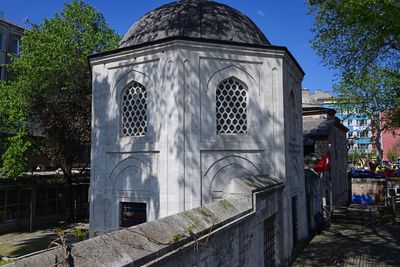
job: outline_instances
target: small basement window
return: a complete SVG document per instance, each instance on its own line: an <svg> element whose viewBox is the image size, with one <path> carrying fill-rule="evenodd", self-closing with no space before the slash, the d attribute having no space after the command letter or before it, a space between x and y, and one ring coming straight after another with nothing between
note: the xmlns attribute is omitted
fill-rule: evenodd
<svg viewBox="0 0 400 267"><path fill-rule="evenodd" d="M145 223L147 220L147 214L146 203L124 202L120 202L120 227L129 227L140 224Z"/></svg>

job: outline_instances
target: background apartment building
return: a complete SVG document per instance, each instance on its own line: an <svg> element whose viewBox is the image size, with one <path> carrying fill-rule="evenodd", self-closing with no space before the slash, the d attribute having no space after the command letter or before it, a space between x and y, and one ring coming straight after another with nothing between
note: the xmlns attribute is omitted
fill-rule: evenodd
<svg viewBox="0 0 400 267"><path fill-rule="evenodd" d="M347 134L347 140L351 139L354 144L351 145L349 150L350 154L353 151L358 150L359 152L370 153L373 151L372 138L373 134L371 128L371 119L368 117L359 113L357 109L348 109L342 110L336 107L336 109L338 112L336 115L349 130ZM335 108L334 103L324 103L323 105L326 107Z"/></svg>
<svg viewBox="0 0 400 267"><path fill-rule="evenodd" d="M2 13L0 11L0 80L8 80L9 76L6 71L3 65L10 63L10 59L9 54L19 55L21 48L21 38L25 30L25 29L15 24L5 20Z"/></svg>
<svg viewBox="0 0 400 267"><path fill-rule="evenodd" d="M355 104L353 108L347 108L338 105L336 99L331 93L318 90L313 93L310 92L306 89L304 89L311 99L312 97L315 102L321 104L323 107L337 110L336 111L336 116L349 130L346 135L351 144L349 150L350 154L356 151L362 153L369 154L374 151L372 141L373 133L371 129L371 118L361 113Z"/></svg>

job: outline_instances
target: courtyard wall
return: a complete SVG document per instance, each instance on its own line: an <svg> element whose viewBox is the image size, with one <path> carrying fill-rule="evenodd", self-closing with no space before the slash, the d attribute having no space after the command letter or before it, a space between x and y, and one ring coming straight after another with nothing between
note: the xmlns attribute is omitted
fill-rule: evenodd
<svg viewBox="0 0 400 267"><path fill-rule="evenodd" d="M260 179L256 177L252 181L251 193L246 192L249 187L247 179L238 180L228 186L223 199L198 208L183 212L157 220L97 236L91 239L73 245L69 258L64 252L62 248L54 249L13 263L9 266L48 266L56 264L64 260L75 266L202 266L264 266L272 263L276 266L288 266L291 256L283 248L285 236L280 228L284 214L282 210L282 195L283 183L273 179L266 187L265 178Z"/></svg>

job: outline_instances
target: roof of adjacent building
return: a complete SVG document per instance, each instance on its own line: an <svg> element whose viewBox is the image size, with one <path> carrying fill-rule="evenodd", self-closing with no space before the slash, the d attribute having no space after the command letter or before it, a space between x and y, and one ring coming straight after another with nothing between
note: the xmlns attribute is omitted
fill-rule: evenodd
<svg viewBox="0 0 400 267"><path fill-rule="evenodd" d="M5 20L4 18L0 18L0 25L2 25L8 27L13 28L13 30L14 30L21 33L22 34L23 32L27 30L27 29L19 25L18 25L15 23Z"/></svg>
<svg viewBox="0 0 400 267"><path fill-rule="evenodd" d="M321 106L311 104L307 104L303 103L302 106L302 112L303 116L322 114L326 114L332 116L332 117L335 116L336 112L336 110L334 109L328 108Z"/></svg>
<svg viewBox="0 0 400 267"><path fill-rule="evenodd" d="M121 40L120 48L132 46L156 41L168 38L178 37L188 39L194 39L222 41L241 44L258 45L271 45L267 38L252 20L239 11L226 5L212 1L202 0L180 0L162 6L144 15L136 22L131 27Z"/></svg>
<svg viewBox="0 0 400 267"><path fill-rule="evenodd" d="M307 118L303 118L303 136L325 136L329 135L332 129L333 125L333 121L331 121L325 118L309 118L305 117Z"/></svg>
<svg viewBox="0 0 400 267"><path fill-rule="evenodd" d="M303 141L304 145L311 145L316 137L324 137L329 135L333 129L334 126L343 131L346 132L349 130L334 116L333 120L325 118L318 118L306 116L303 116Z"/></svg>

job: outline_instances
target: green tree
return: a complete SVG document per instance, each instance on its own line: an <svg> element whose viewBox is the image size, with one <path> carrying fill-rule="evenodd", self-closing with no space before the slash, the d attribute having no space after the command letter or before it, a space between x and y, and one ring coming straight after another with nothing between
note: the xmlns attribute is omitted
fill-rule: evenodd
<svg viewBox="0 0 400 267"><path fill-rule="evenodd" d="M2 141L5 152L2 157L3 162L2 171L8 176L15 176L26 170L27 155L36 146L52 161L53 165L61 167L67 180L71 181L71 169L80 151L81 146L90 143L91 100L91 76L87 56L117 47L120 38L106 23L103 15L82 1L75 0L70 3L66 3L63 11L50 19L45 19L42 24L33 24L31 31L26 31L22 39L22 50L19 56L12 58L12 63L6 67L14 78L11 82L0 84L0 130L4 133ZM40 143L29 137L39 132L42 137Z"/></svg>
<svg viewBox="0 0 400 267"><path fill-rule="evenodd" d="M2 151L1 159L3 164L1 170L4 175L8 177L15 177L17 176L27 169L28 154L34 152L32 142L28 137L27 114L26 110L27 106L23 96L18 92L20 83L16 82L12 86L3 82L0 82L0 151Z"/></svg>
<svg viewBox="0 0 400 267"><path fill-rule="evenodd" d="M365 160L367 159L367 155L362 151L354 150L348 157L350 161L351 158L351 163L356 166L361 166L363 165Z"/></svg>
<svg viewBox="0 0 400 267"><path fill-rule="evenodd" d="M384 103L393 102L388 107L383 126L388 129L400 127L400 106L398 100L399 96L400 78L400 23L399 19L400 9L400 1L396 0L309 0L310 13L314 18L314 24L312 29L316 35L312 42L312 46L326 65L338 71L339 77L342 81L338 91L340 97L348 98L352 97L364 103L374 101L376 95L379 99L384 99ZM374 88L371 92L364 93L365 88L360 87L362 80L371 80L372 76L380 86L389 86L387 87L380 87L377 96ZM357 94L349 91L357 87ZM383 110L380 106L375 112ZM397 91L392 89L397 87Z"/></svg>
<svg viewBox="0 0 400 267"><path fill-rule="evenodd" d="M49 158L53 165L62 169L67 184L72 184L72 167L81 152L82 146L90 144L91 100L91 74L87 56L96 53L116 48L120 38L107 24L103 15L92 7L79 0L75 0L70 3L66 3L62 12L49 19L45 19L42 24L33 24L31 30L26 31L21 41L22 49L19 56L11 56L11 64L6 66L13 78L10 82L0 84L0 146L3 150L2 157L2 173L9 177L15 177L27 169L27 163L28 155L38 150ZM72 203L70 192L66 192L67 202Z"/></svg>
<svg viewBox="0 0 400 267"><path fill-rule="evenodd" d="M387 111L394 110L400 106L400 91L397 82L397 78L393 77L393 72L381 68L371 67L370 71L361 76L357 75L346 75L338 84L334 86L334 90L339 96L337 104L347 109L352 109L357 108L359 113L371 118L371 128L367 130L372 131L373 137L373 142L378 151L380 158L383 158L383 153L381 143L381 133L388 127L384 125L387 121Z"/></svg>
<svg viewBox="0 0 400 267"><path fill-rule="evenodd" d="M397 160L397 159L400 155L397 151L393 150L389 150L387 153L387 157L389 161L393 162L393 161Z"/></svg>
<svg viewBox="0 0 400 267"><path fill-rule="evenodd" d="M387 157L391 162L396 161L399 157L400 159L400 142L395 142L392 146L387 152Z"/></svg>

